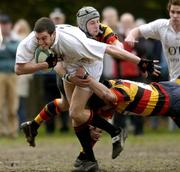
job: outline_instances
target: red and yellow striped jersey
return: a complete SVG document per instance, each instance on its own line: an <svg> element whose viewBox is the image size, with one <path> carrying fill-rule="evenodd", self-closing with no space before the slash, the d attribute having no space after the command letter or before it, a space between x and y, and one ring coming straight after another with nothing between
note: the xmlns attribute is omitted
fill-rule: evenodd
<svg viewBox="0 0 180 172"><path fill-rule="evenodd" d="M97 41L102 42L109 44L111 44L116 40L118 40L118 38L116 34L114 33L110 27L104 24L100 23L100 31L96 38Z"/></svg>
<svg viewBox="0 0 180 172"><path fill-rule="evenodd" d="M133 112L142 116L157 115L163 115L168 111L169 107L169 103L170 99L168 94L165 90L161 85L157 83L153 83L149 85L143 83L135 82L127 80L110 80L110 81L112 85L111 91L116 95L117 99L117 104L116 111L120 112L127 111Z"/></svg>

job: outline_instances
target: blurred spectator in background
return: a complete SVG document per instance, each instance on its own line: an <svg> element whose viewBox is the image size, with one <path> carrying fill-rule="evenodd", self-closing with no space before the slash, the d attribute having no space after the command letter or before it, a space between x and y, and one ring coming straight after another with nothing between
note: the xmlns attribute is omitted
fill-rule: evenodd
<svg viewBox="0 0 180 172"><path fill-rule="evenodd" d="M119 26L118 12L116 8L108 6L109 7L105 7L102 12L102 24L104 24L111 28L114 34L116 34L118 39L119 39L120 33L119 35L118 24ZM115 76L114 75L115 71L114 70L114 64L116 61L116 59L115 59L110 56L106 55L103 61L104 64L102 76L101 78L102 80L107 79L111 79L117 77ZM121 40L120 41L121 43Z"/></svg>
<svg viewBox="0 0 180 172"><path fill-rule="evenodd" d="M122 42L123 41L120 36L119 31L119 17L117 9L113 7L109 6L107 7L105 7L102 11L102 23L108 25L113 31L115 33L118 35L119 39Z"/></svg>
<svg viewBox="0 0 180 172"><path fill-rule="evenodd" d="M65 15L60 8L55 8L49 15L50 19L54 22L54 24L58 25L56 24L64 24L66 19L66 16Z"/></svg>
<svg viewBox="0 0 180 172"><path fill-rule="evenodd" d="M3 39L1 29L1 24L0 26L0 46L1 46Z"/></svg>
<svg viewBox="0 0 180 172"><path fill-rule="evenodd" d="M13 32L14 36L21 41L22 40L31 32L31 29L29 24L28 21L27 21L24 19L18 19L20 20L16 21L15 25L14 23Z"/></svg>
<svg viewBox="0 0 180 172"><path fill-rule="evenodd" d="M45 98L46 103L47 103L55 99L60 97L61 88L63 87L62 78L58 75L53 72L46 74L45 78L44 79ZM66 19L65 15L60 8L55 8L49 15L50 19L52 20L54 24L58 25L59 24L64 24ZM61 113L60 117L58 116L56 117L60 118L60 120L61 126L60 131L63 132L67 132L69 129L69 115L68 111L64 112L61 112ZM56 124L55 119L53 118L46 122L46 128L47 132L52 132L55 130Z"/></svg>
<svg viewBox="0 0 180 172"><path fill-rule="evenodd" d="M133 14L126 12L128 13L124 13L120 16L119 29L120 34L123 40L123 42L125 38L129 32L129 31L135 27L135 19L133 15Z"/></svg>
<svg viewBox="0 0 180 172"><path fill-rule="evenodd" d="M17 77L14 71L14 70L16 51L19 41L18 41L13 37L12 30L12 23L11 19L7 14L1 13L0 16L0 22L3 39L2 46L1 44L0 51L0 102L0 136L8 136L14 139L17 135L18 121L17 117L18 99L16 83L17 83Z"/></svg>
<svg viewBox="0 0 180 172"><path fill-rule="evenodd" d="M32 80L32 75L30 74L26 74L28 75L21 75L17 76L17 93L19 97L18 115L19 121L19 125L27 120L27 118L26 113L27 115L26 108L26 102L29 95L29 83L31 78ZM13 31L14 37L20 41L24 39L31 31L31 29L29 23L24 19L20 19L14 24Z"/></svg>

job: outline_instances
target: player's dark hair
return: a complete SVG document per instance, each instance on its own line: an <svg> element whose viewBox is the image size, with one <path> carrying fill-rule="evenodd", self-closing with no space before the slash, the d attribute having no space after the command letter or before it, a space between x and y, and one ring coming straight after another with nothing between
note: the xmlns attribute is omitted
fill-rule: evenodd
<svg viewBox="0 0 180 172"><path fill-rule="evenodd" d="M51 34L55 31L55 27L54 23L50 19L46 17L41 17L43 18L38 19L35 24L34 27L34 31L38 33L45 32L45 31L49 33L50 34Z"/></svg>
<svg viewBox="0 0 180 172"><path fill-rule="evenodd" d="M167 7L168 11L170 10L171 6L172 5L176 5L180 6L180 0L169 0Z"/></svg>

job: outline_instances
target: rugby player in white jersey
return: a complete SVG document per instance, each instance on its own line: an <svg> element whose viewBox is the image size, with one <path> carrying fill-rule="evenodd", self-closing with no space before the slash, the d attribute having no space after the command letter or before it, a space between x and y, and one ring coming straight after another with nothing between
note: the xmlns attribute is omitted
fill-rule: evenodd
<svg viewBox="0 0 180 172"><path fill-rule="evenodd" d="M19 45L17 51L16 59L15 70L18 75L32 73L52 67L56 66L57 58L55 57L51 57L47 58L46 62L40 63L32 63L34 56L35 49L39 46L45 49L50 49L56 53L58 57L61 57L63 65L66 70L68 74L74 74L79 66L83 66L90 75L94 77L94 79L98 81L102 73L103 65L103 58L106 53L110 55L121 59L128 60L137 64L144 70L149 70L152 72L153 66L152 62L145 61L140 59L139 57L124 50L111 45L104 44L88 38L86 36L79 28L68 25L59 25L55 26L52 21L48 18L43 17L36 21L34 28L34 31L27 36ZM113 143L113 157L116 157L120 151L119 147L121 147L121 141L119 136L121 132L120 130L110 130L112 129L107 123L104 119L100 119L93 115L89 110L85 110L85 108L87 101L92 94L92 90L87 87L83 88L76 85L65 80L64 85L65 91L69 104L69 113L73 121L73 126L75 130L77 136L84 150L87 154L89 159L88 159L86 167L90 169L94 167L97 163L94 156L91 145L91 138L89 130L89 124L104 129L105 125L109 128L105 131L109 132L112 138L117 138Z"/></svg>
<svg viewBox="0 0 180 172"><path fill-rule="evenodd" d="M136 41L138 37L142 36L146 38L150 38L160 40L162 44L163 50L168 66L171 81L176 81L180 75L180 0L169 0L167 7L169 14L170 18L168 19L158 19L149 23L135 28L130 31L125 41L128 42L132 47Z"/></svg>

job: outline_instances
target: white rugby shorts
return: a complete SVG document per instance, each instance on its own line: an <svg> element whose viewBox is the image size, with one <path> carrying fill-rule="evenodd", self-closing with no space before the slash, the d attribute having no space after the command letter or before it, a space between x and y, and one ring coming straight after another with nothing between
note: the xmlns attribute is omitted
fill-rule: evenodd
<svg viewBox="0 0 180 172"><path fill-rule="evenodd" d="M86 63L72 64L66 65L66 69L69 74L75 74L76 70L80 67L83 66L86 71L91 76L97 81L99 81L102 74L103 68L103 61L99 60L97 60L93 62L88 64ZM85 87L82 89L90 90L90 88L89 87Z"/></svg>

